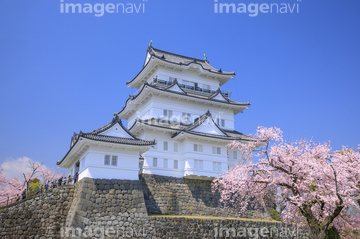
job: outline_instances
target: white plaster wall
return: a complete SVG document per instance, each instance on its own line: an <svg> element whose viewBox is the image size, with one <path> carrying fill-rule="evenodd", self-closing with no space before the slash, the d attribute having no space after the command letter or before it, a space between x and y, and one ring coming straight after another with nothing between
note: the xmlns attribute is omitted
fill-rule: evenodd
<svg viewBox="0 0 360 239"><path fill-rule="evenodd" d="M173 118L182 119L182 113L190 113L193 121L198 117L210 110L210 111L216 124L216 118L225 119L225 125L224 129L230 130L234 130L234 115L233 111L228 109L224 109L220 107L212 105L205 105L202 103L191 102L191 104L185 100L174 99L162 96L153 96L144 104L138 106L137 112L134 112L129 118L128 123L128 127L132 126L137 116L140 118L146 114L147 116L152 117L157 117L161 118L164 113L164 109L171 110L173 111Z"/></svg>
<svg viewBox="0 0 360 239"><path fill-rule="evenodd" d="M129 150L122 148L96 147L91 147L84 156L84 164L80 166L79 176L79 180L85 177L97 178L112 179L121 179L138 180L139 166L139 152L136 150ZM108 165L104 165L105 155L117 156L118 158L117 166Z"/></svg>
<svg viewBox="0 0 360 239"><path fill-rule="evenodd" d="M137 111L130 115L130 116L128 119L127 128L131 127L134 123L137 117L144 119L150 118L154 116L153 109L153 104L152 100L148 100L145 104L140 105L137 110Z"/></svg>
<svg viewBox="0 0 360 239"><path fill-rule="evenodd" d="M207 141L191 140L184 140L178 141L171 138L172 133L145 130L137 136L146 139L151 139L156 138L158 143L157 147L151 149L143 154L144 160L144 166L143 173L167 176L181 177L191 175L215 177L222 173L226 172L228 168L228 158L226 144L228 143L211 143ZM203 169L195 169L194 160L203 160ZM221 163L221 171L213 171L213 162ZM213 154L212 148L213 146L221 148L221 154ZM202 145L203 152L194 151L194 144ZM164 141L168 141L168 151L164 151L163 145ZM178 160L178 169L174 169L173 164L174 160ZM178 143L178 152L174 152L174 143ZM157 166L153 168L153 159L157 157ZM164 167L164 159L168 159L168 168Z"/></svg>

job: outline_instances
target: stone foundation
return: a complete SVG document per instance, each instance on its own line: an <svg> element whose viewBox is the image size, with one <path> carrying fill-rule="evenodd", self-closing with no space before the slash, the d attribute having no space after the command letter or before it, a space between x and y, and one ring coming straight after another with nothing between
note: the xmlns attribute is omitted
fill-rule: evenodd
<svg viewBox="0 0 360 239"><path fill-rule="evenodd" d="M289 225L281 223L261 221L232 220L206 219L173 218L161 217L154 217L150 219L154 224L154 229L153 233L155 238L185 238L198 239L221 238L257 239L263 238L272 239L311 239L308 228L304 227L298 227L295 225Z"/></svg>
<svg viewBox="0 0 360 239"><path fill-rule="evenodd" d="M46 192L36 196L22 200L16 203L0 209L0 237L6 239L39 238L43 239L56 238L60 238L60 227L64 224L72 202L74 191L74 186L71 185L67 186L63 186L59 188L51 189Z"/></svg>
<svg viewBox="0 0 360 239"><path fill-rule="evenodd" d="M211 186L212 181L208 180L204 180L180 178L143 174L141 178L143 186L146 207L149 214L162 214L169 215L173 214L178 215L189 215L212 216L219 216L226 217L231 216L236 217L240 216L244 218L260 218L271 219L269 215L253 212L255 211L250 210L239 216L234 210L226 210L220 207L219 203L220 193L212 193Z"/></svg>
<svg viewBox="0 0 360 239"><path fill-rule="evenodd" d="M76 184L76 189L72 206L66 220L66 226L61 232L63 237L67 238L66 230L71 229L73 230L78 229L82 229L82 234L87 231L102 230L104 231L108 229L126 232L144 230L150 231L151 227L146 209L142 188L141 181L121 180L114 180L84 178ZM79 237L77 238L83 238L83 236Z"/></svg>
<svg viewBox="0 0 360 239"><path fill-rule="evenodd" d="M193 219L181 218L181 215L228 216L236 213L219 208L218 201L219 195L211 193L211 181L165 177L153 175L143 175L141 180L114 180L83 178L75 186L66 186L54 189L37 196L0 209L0 238L39 238L43 239L58 238L203 238L225 238L227 230L233 233L234 229L237 236L231 238L308 238L304 236L292 237L291 235L281 236L277 233L267 237L253 237L251 230L258 234L262 228L285 228L286 225L274 222L215 219ZM152 217L147 214L176 214L180 217ZM244 237L239 233L245 228L247 233ZM256 217L252 213L246 216Z"/></svg>

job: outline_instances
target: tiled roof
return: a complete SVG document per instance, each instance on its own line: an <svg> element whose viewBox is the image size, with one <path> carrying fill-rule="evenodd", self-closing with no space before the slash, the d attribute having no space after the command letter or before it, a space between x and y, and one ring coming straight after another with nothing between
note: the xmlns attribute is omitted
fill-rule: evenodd
<svg viewBox="0 0 360 239"><path fill-rule="evenodd" d="M201 125L208 119L211 119L209 120L213 121L210 111L208 109L208 111L197 119L195 121L193 124L183 130L184 131L191 131L197 127ZM214 123L222 133L226 135L226 133L222 131L218 125L214 122Z"/></svg>
<svg viewBox="0 0 360 239"><path fill-rule="evenodd" d="M126 131L129 135L135 139L136 139L136 136L134 135L126 129L122 123L122 120L117 116L115 116L112 121L107 124L103 126L98 129L92 131L88 133L83 133L80 131L83 135L89 134L94 135L100 134L101 133L109 129L117 123L122 127L122 129Z"/></svg>
<svg viewBox="0 0 360 239"><path fill-rule="evenodd" d="M96 141L121 144L139 146L150 146L155 145L155 141L151 141L145 140L140 139L135 136L123 126L121 119L117 116L115 116L111 122L95 130L88 133L83 133L81 130L79 134L74 133L74 134L71 139L71 143L69 151L67 153L62 160L57 162L57 165L61 164L74 147L79 140L80 138L84 138ZM129 138L117 137L113 136L99 135L101 133L109 129L117 123L121 126L124 131L132 137L133 138Z"/></svg>
<svg viewBox="0 0 360 239"><path fill-rule="evenodd" d="M154 141L151 141L139 139L134 139L117 137L100 135L86 134L80 134L80 138L81 137L93 140L107 142L123 144L131 145L144 146L154 145L155 144Z"/></svg>
<svg viewBox="0 0 360 239"><path fill-rule="evenodd" d="M235 72L225 72L220 69L217 69L211 66L207 60L203 60L186 56L181 55L165 51L151 47L149 47L148 52L153 56L158 58L159 59L173 63L180 65L188 65L193 63L201 65L203 69L214 73L226 75L235 75Z"/></svg>
<svg viewBox="0 0 360 239"><path fill-rule="evenodd" d="M153 126L161 128L169 129L174 130L181 130L188 127L192 124L186 124L179 122L172 122L168 120L157 118L143 119L139 119L138 117L135 122L130 128L129 130L133 130L132 129L136 124L138 122L146 125Z"/></svg>
<svg viewBox="0 0 360 239"><path fill-rule="evenodd" d="M153 118L144 120L140 119L136 119L135 123L130 127L130 131L138 123L140 123L151 126L155 127L168 129L176 131L173 135L173 138L183 132L195 135L221 139L230 140L254 141L251 136L246 135L234 130L226 130L219 128L215 122L214 122L221 132L223 132L225 136L211 134L198 132L192 130L203 123L207 119L212 116L209 111L203 115L198 118L194 123L190 124L185 124L176 122L176 123L163 119L157 119Z"/></svg>
<svg viewBox="0 0 360 239"><path fill-rule="evenodd" d="M194 97L211 101L218 102L226 104L229 104L243 106L250 106L249 102L242 103L244 102L238 102L229 100L225 101L221 101L216 99L212 99L212 97L216 97L215 96L220 93L217 93L219 90L212 94L198 92L193 90L190 90L185 88L181 88L186 94L187 96ZM141 93L146 86L149 86L156 89L176 94L180 94L182 93L172 91L167 89L169 88L175 84L177 84L178 83L174 81L170 87L167 85L160 84L156 82L150 83L152 84L145 83L143 88L140 90L138 94L130 96L130 99L136 99Z"/></svg>

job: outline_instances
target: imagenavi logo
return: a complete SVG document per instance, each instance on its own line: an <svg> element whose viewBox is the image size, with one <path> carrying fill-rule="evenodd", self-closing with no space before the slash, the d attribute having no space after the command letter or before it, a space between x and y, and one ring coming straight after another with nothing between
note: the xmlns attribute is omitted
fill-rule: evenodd
<svg viewBox="0 0 360 239"><path fill-rule="evenodd" d="M101 17L107 14L138 14L145 13L145 4L148 0L134 0L134 2L119 2L99 3L95 2L95 3L88 2L84 3L79 3L71 2L72 0L60 0L60 13L69 14L92 14L96 17Z"/></svg>
<svg viewBox="0 0 360 239"><path fill-rule="evenodd" d="M228 2L225 0L214 0L214 13L221 14L225 13L230 14L236 14L234 13L242 14L246 14L251 17L255 17L261 14L271 14L275 13L280 14L298 14L300 11L300 6L301 0L295 0L291 3L238 3Z"/></svg>

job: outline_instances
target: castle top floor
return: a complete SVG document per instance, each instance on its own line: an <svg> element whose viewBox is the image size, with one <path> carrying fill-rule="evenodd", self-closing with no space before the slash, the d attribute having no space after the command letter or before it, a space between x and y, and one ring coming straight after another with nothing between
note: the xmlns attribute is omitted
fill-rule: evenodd
<svg viewBox="0 0 360 239"><path fill-rule="evenodd" d="M145 83L152 83L154 80L166 84L170 84L175 80L186 88L207 93L212 93L217 90L217 89L235 76L235 72L226 72L211 66L205 55L203 60L168 52L154 48L150 45L147 51L145 61L143 67L136 77L132 80L127 82L127 86L140 89Z"/></svg>

